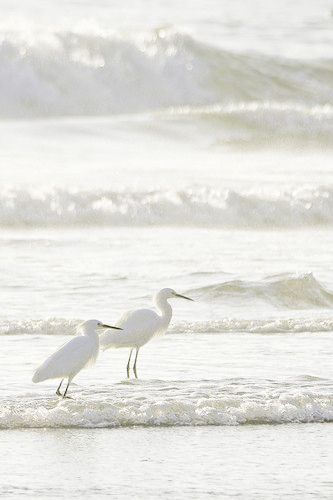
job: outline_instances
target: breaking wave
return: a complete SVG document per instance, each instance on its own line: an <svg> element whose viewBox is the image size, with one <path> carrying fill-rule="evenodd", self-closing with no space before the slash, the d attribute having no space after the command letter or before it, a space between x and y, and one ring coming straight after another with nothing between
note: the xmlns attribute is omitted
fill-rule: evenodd
<svg viewBox="0 0 333 500"><path fill-rule="evenodd" d="M186 125L196 123L197 127L203 125L214 139L213 145L263 145L271 146L273 140L275 145L294 146L302 144L311 147L321 144L331 147L333 143L333 107L329 104L311 106L288 102L260 101L252 101L201 106L186 106L170 108L155 115L165 120L180 122Z"/></svg>
<svg viewBox="0 0 333 500"><path fill-rule="evenodd" d="M140 112L174 106L191 106L258 101L263 102L267 101L304 104L310 106L325 105L333 100L333 73L331 60L295 60L252 53L239 54L208 45L184 33L169 29L160 28L152 31L123 36L115 33L62 31L51 33L26 33L3 32L0 41L1 88L0 103L1 117L20 117L86 115L107 115L117 113ZM305 110L296 107L293 114L289 105L289 109L281 107L275 113L289 117L289 123ZM287 118L283 118L281 123L287 124ZM262 113L259 109L259 120Z"/></svg>
<svg viewBox="0 0 333 500"><path fill-rule="evenodd" d="M91 394L76 390L73 401L59 401L55 398L45 399L36 399L32 397L21 397L19 401L2 402L0 410L0 428L57 428L62 427L85 428L102 428L142 426L226 426L252 424L273 424L327 422L333 422L333 398L329 394L307 391L295 392L291 394L275 390L244 393L239 386L240 394L235 394L235 386L218 390L211 387L204 389L201 385L196 390L183 388L177 391L175 387L179 382L169 384L173 389L166 387L161 391L151 392L145 383L145 392L128 389L125 393L115 386L112 390L113 397L104 396L110 392L110 386L98 395L100 400L93 398ZM162 395L165 390L168 396Z"/></svg>
<svg viewBox="0 0 333 500"><path fill-rule="evenodd" d="M333 188L319 188L277 190L272 192L250 191L239 191L209 188L176 190L155 190L135 192L125 192L102 189L91 190L61 189L1 189L0 194L0 226L28 227L88 225L93 226L156 226L161 225L198 227L243 228L290 228L320 226L331 226L333 222Z"/></svg>
<svg viewBox="0 0 333 500"><path fill-rule="evenodd" d="M0 321L0 335L75 335L77 326L83 321L79 319L49 318L50 319L26 320L4 320Z"/></svg>
<svg viewBox="0 0 333 500"><path fill-rule="evenodd" d="M256 319L251 319L232 317L226 317L221 319L201 321L189 321L173 322L168 329L168 334L176 335L179 334L212 334L241 333L258 334L277 334L284 333L288 334L307 333L333 332L333 317L290 317L271 317ZM42 320L2 320L0 323L0 336L5 335L30 335L34 336L45 335L75 335L77 327L83 320L76 319L51 318Z"/></svg>
<svg viewBox="0 0 333 500"><path fill-rule="evenodd" d="M187 292L194 297L203 300L219 300L228 301L241 300L242 305L246 301L261 301L277 307L282 307L288 309L323 308L331 308L333 305L333 293L329 291L310 273L301 275L283 274L268 277L259 281L252 281L232 280L192 289Z"/></svg>
<svg viewBox="0 0 333 500"><path fill-rule="evenodd" d="M310 318L278 318L256 319L240 319L227 317L223 319L197 322L180 322L170 327L169 332L174 333L203 334L243 333L264 334L295 333L310 333L333 332L333 318L322 318L318 319Z"/></svg>

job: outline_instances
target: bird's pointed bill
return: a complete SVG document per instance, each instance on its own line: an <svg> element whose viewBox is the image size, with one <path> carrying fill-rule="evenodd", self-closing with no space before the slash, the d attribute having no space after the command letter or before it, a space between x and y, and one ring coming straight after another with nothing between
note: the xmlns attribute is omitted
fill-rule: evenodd
<svg viewBox="0 0 333 500"><path fill-rule="evenodd" d="M115 326L104 324L99 325L103 328L106 328L119 330L123 330L122 328Z"/></svg>
<svg viewBox="0 0 333 500"><path fill-rule="evenodd" d="M193 299L188 297L181 294L175 293L175 297L176 296L180 298L182 298L190 301L194 301Z"/></svg>

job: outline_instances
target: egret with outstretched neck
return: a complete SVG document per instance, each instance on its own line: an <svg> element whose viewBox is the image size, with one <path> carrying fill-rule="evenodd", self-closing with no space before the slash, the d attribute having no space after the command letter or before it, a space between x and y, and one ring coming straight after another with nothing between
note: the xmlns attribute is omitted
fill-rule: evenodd
<svg viewBox="0 0 333 500"><path fill-rule="evenodd" d="M137 373L137 361L140 348L148 342L155 336L165 333L170 323L172 316L172 308L168 300L174 298L181 298L192 301L194 300L178 293L170 288L164 288L157 293L153 299L157 312L152 309L142 309L127 311L122 316L116 323L117 326L122 328L123 331L118 335L113 332L106 332L100 336L100 344L102 349L106 350L110 348L130 348L130 353L127 365L127 378L130 378L130 367L131 357L134 349L136 351L133 369L135 377L138 378Z"/></svg>
<svg viewBox="0 0 333 500"><path fill-rule="evenodd" d="M36 370L32 379L35 384L45 380L61 378L62 379L57 389L56 394L65 398L70 384L73 379L82 369L95 363L99 353L99 336L97 332L97 328L104 329L112 329L121 330L121 328L116 326L112 326L104 324L97 320L88 320L79 325L78 330L79 336L75 337L57 350L57 351L45 360ZM61 385L66 377L68 380L67 386L63 394L60 393Z"/></svg>

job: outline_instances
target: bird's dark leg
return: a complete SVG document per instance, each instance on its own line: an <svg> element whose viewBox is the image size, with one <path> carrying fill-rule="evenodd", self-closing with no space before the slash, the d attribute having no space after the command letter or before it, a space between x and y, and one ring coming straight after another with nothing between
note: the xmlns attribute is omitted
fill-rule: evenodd
<svg viewBox="0 0 333 500"><path fill-rule="evenodd" d="M70 384L71 380L69 377L68 382L68 383L64 393L62 397L64 398L62 399L66 398L66 396L68 389L68 388ZM68 395L67 398L70 398Z"/></svg>
<svg viewBox="0 0 333 500"><path fill-rule="evenodd" d="M130 363L131 357L133 350L132 348L130 351L130 353L127 365L127 377L129 380L130 376Z"/></svg>
<svg viewBox="0 0 333 500"><path fill-rule="evenodd" d="M60 389L62 384L64 380L65 379L62 379L56 391L56 395L59 396L61 396Z"/></svg>
<svg viewBox="0 0 333 500"><path fill-rule="evenodd" d="M138 379L136 367L137 361L139 350L139 348L136 349L136 354L133 368L134 374L136 379Z"/></svg>

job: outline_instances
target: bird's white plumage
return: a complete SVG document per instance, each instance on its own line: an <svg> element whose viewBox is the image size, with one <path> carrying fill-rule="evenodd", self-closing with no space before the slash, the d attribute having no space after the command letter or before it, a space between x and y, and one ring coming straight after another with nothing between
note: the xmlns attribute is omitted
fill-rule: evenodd
<svg viewBox="0 0 333 500"><path fill-rule="evenodd" d="M111 347L117 348L126 347L140 347L147 343L153 336L164 333L169 325L170 319L158 315L154 310L148 309L139 309L125 312L117 322L116 325L122 328L123 332L111 332L109 331L101 335L100 344L102 349L107 349Z"/></svg>
<svg viewBox="0 0 333 500"><path fill-rule="evenodd" d="M191 300L193 300L177 293L172 288L164 288L155 295L153 300L157 311L150 309L141 309L129 311L123 314L116 324L124 330L118 333L112 332L107 332L101 335L100 342L101 347L104 351L109 348L121 348L126 347L139 349L155 336L165 333L170 323L172 316L172 308L167 299L179 297Z"/></svg>
<svg viewBox="0 0 333 500"><path fill-rule="evenodd" d="M130 378L130 365L133 348L136 351L133 369L134 374L137 379L137 359L140 348L155 336L165 333L170 323L172 316L172 308L167 299L179 297L184 299L191 300L190 298L177 293L172 288L164 288L157 293L153 299L157 311L150 309L141 309L129 311L123 314L118 321L117 326L122 328L122 332L116 334L109 332L103 334L100 339L101 348L104 350L111 348L130 348L130 353L127 365L127 377Z"/></svg>
<svg viewBox="0 0 333 500"><path fill-rule="evenodd" d="M61 347L44 361L37 369L34 374L32 380L35 383L41 382L45 380L58 378L62 379L57 389L56 394L65 398L70 384L74 377L85 367L95 363L99 352L99 337L96 331L98 327L118 329L117 327L104 324L97 320L87 320L78 327L78 332L82 335L74 338ZM66 377L68 380L67 387L62 395L60 391L62 384Z"/></svg>
<svg viewBox="0 0 333 500"><path fill-rule="evenodd" d="M34 373L32 381L35 383L41 382L48 379L65 378L72 380L77 373L87 366L93 364L97 359L99 351L99 337L96 329L103 324L97 320L88 320L78 326L78 332L80 336L75 337L61 347L41 364Z"/></svg>
<svg viewBox="0 0 333 500"><path fill-rule="evenodd" d="M95 340L87 336L84 335L74 338L58 349L55 353L48 357L40 367L38 367L34 374L32 381L36 383L49 379L62 378L68 377L72 378L81 370L88 365L94 363L98 355L99 346L98 342L98 338Z"/></svg>

